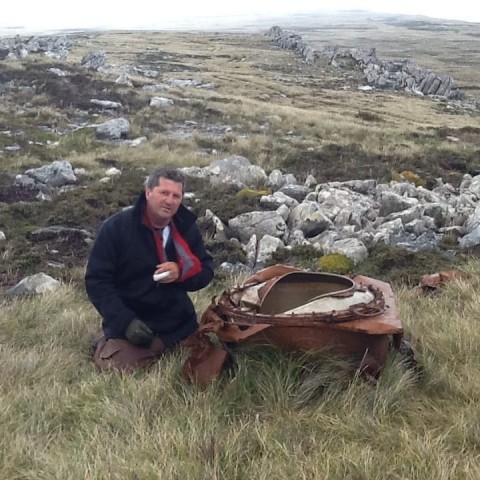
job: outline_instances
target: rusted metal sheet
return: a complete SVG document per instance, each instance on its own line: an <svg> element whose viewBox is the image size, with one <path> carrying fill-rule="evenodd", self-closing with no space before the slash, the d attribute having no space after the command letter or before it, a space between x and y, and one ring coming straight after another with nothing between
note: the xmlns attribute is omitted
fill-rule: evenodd
<svg viewBox="0 0 480 480"><path fill-rule="evenodd" d="M287 351L328 351L359 358L359 369L371 380L377 378L384 362L392 339L395 347L399 347L403 331L390 284L364 276L349 277L324 273L314 273L282 265L277 265L263 270L246 280L242 285L223 292L218 301L214 299L202 316L198 333L191 341L192 353L183 368L184 376L199 383L206 383L221 371L219 345L213 346L209 335L214 334L221 343L232 344L247 342L262 345L275 345ZM339 310L324 310L330 303L349 306ZM371 299L367 302L351 303L355 298ZM208 370L209 355L215 358ZM299 308L302 313L287 313Z"/></svg>
<svg viewBox="0 0 480 480"><path fill-rule="evenodd" d="M468 274L462 271L456 270L451 270L449 271L442 271L432 274L427 275L423 275L420 279L419 285L416 287L420 290L427 291L435 290L440 287L442 287L447 283L455 279L460 280L465 280L469 278Z"/></svg>

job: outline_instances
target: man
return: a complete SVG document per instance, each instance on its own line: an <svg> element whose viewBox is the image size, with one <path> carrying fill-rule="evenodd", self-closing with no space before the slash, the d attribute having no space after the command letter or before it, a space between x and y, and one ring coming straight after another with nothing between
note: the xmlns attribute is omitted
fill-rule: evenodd
<svg viewBox="0 0 480 480"><path fill-rule="evenodd" d="M213 260L206 250L196 222L196 216L182 205L185 183L185 177L178 169L167 167L160 167L153 171L145 182L145 190L139 197L135 205L113 215L102 224L95 241L88 261L85 279L87 295L102 317L103 336L95 347L94 360L97 366L103 370L131 370L148 365L163 353L196 331L198 325L194 307L186 291L195 291L207 286L213 277Z"/></svg>

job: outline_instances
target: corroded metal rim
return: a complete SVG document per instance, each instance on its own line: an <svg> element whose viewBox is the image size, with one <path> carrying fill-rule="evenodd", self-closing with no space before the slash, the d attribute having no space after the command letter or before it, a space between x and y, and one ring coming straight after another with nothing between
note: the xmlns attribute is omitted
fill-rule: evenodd
<svg viewBox="0 0 480 480"><path fill-rule="evenodd" d="M356 290L363 290L368 289L374 296L373 300L367 304L363 303L354 305L345 310L317 313L299 314L295 313L289 314L263 314L250 309L238 307L232 302L231 298L232 294L244 288L235 289L223 293L217 304L213 298L211 308L227 322L248 326L258 324L265 324L281 326L313 326L317 324L326 324L338 323L378 316L385 312L385 300L381 291L370 286L366 287L357 287Z"/></svg>

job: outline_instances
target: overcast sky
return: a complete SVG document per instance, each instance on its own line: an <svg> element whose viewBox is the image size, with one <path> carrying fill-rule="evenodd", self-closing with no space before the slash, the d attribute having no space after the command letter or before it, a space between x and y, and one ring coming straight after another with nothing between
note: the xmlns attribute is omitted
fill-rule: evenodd
<svg viewBox="0 0 480 480"><path fill-rule="evenodd" d="M412 15L426 15L431 17L480 22L480 1L472 0L346 0L242 0L231 2L227 0L136 0L129 2L121 0L112 1L108 0L4 0L0 12L0 28L20 27L31 30L75 28L109 27L122 29L148 27L160 28L174 28L177 24L194 22L195 17L223 17L227 23L230 16L296 13L305 13L310 11L359 9L390 13L402 13ZM217 18L217 23L223 20Z"/></svg>

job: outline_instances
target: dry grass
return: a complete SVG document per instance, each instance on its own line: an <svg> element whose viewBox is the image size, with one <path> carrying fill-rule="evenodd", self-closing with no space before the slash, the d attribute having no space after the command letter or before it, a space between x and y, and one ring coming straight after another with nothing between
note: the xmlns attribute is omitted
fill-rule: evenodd
<svg viewBox="0 0 480 480"><path fill-rule="evenodd" d="M120 478L223 479L277 478L282 479L476 479L480 475L478 445L480 433L476 400L480 394L478 371L480 336L477 322L480 312L478 297L480 263L472 261L467 268L472 277L468 282L450 284L435 296L423 296L410 290L397 291L397 298L406 331L411 338L424 373L420 381L405 367L400 357L392 356L376 389L349 375L343 360L288 356L278 352L243 348L238 352L236 373L202 390L184 384L178 377L183 353L168 355L149 370L128 376L98 373L88 357L89 334L97 329L98 317L81 292L67 284L58 292L37 297L3 302L0 312L0 358L2 365L0 428L1 479L116 479ZM193 296L199 312L207 305L213 292L208 291Z"/></svg>
<svg viewBox="0 0 480 480"><path fill-rule="evenodd" d="M313 148L331 163L338 160L321 152L331 144L347 151L353 145L373 163L379 159L387 165L381 177L392 168L396 170L418 169L421 175L431 165L435 166L434 178L442 174L434 155L437 149L446 149L454 156L476 163L474 152L478 145L478 134L470 137L461 133L463 128L480 129L478 117L463 113L454 115L441 102L400 93L361 93L356 88L362 82L360 73L337 70L320 61L314 65L306 65L295 53L276 48L270 38L258 32L253 33L111 32L91 36L75 45L65 65L71 77L84 71L77 64L86 53L104 50L110 64L140 65L160 72L156 79L134 76L134 89L128 89L113 83L118 75L97 75L90 72L83 97L78 90L62 85L70 79L58 80L60 88L46 88L53 80L44 71L49 65L47 58L34 59L36 64L16 62L7 65L15 75L32 74L34 67L43 71L37 94L26 100L32 105L21 108L15 103L5 101L4 129L10 128L21 120L24 134L13 139L23 147L7 168L13 170L60 158L66 158L96 170L98 160L110 156L129 165L142 158L146 158L145 168L157 161L202 165L222 155L241 153L267 169L291 167L292 148L299 152ZM462 71L447 72L472 88L476 88L477 57L474 53L475 26L467 25L458 31L446 26L441 42L435 29L415 30L415 25L357 18L332 25L329 20L315 17L298 25L284 25L303 35L305 39L321 45L334 42L350 46L376 45L380 57L405 52L404 58L413 47L421 65L431 66L421 61L430 57ZM54 137L61 144L55 149L32 146L25 141L39 138L34 126L40 122L63 129L73 118L97 124L112 117L101 112L75 110L74 105L83 108L94 95L106 100L113 99L121 102L124 108L118 115L126 116L131 124L130 138L146 135L149 142L134 149L103 145L77 133ZM165 91L149 92L142 90L143 85L167 82L172 79L195 79L215 83L215 89L175 87ZM471 57L462 66L450 61L453 36L457 35L466 42L460 53ZM148 107L149 99L155 94L174 99L175 106L167 111ZM352 177L367 177L371 169L364 169L350 152L348 168ZM436 134L440 130L461 136L462 142L452 145ZM309 173L321 178L324 168L313 164L307 167ZM216 154L205 156L201 144L211 144ZM51 105L62 101L67 105L61 114ZM185 128L185 121L197 121L198 127ZM55 92L63 92L65 99L54 97ZM419 160L427 150L429 157L425 160Z"/></svg>

